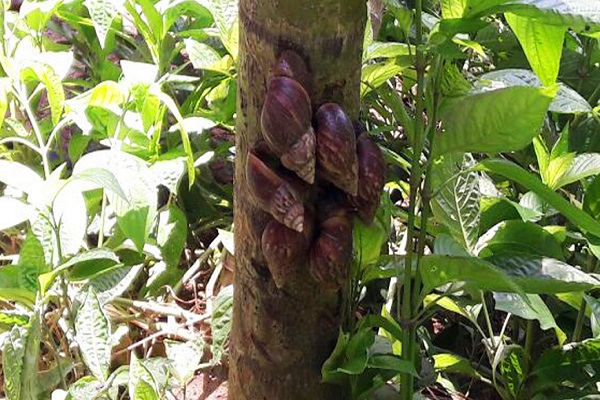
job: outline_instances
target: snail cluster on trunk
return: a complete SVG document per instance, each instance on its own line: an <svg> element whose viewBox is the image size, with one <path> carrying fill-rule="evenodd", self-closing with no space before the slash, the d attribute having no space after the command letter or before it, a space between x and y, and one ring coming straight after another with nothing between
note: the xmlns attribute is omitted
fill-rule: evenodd
<svg viewBox="0 0 600 400"><path fill-rule="evenodd" d="M312 79L306 64L297 53L287 50L280 55L271 72L261 114L261 126L265 144L276 162L266 162L258 149L262 143L248 153L246 168L246 178L249 190L257 206L273 218L263 231L261 243L264 257L276 287L285 287L288 270L303 260L302 254L310 254L309 270L314 279L325 289L338 290L346 279L353 252L352 220L355 213L368 225L374 220L385 181L385 165L381 151L366 132L356 132L351 121L341 106L335 103L320 104L314 113L310 95L312 91ZM315 199L319 193L333 193L325 199ZM316 216L305 212L306 206L317 211ZM313 197L304 193L313 193Z"/></svg>

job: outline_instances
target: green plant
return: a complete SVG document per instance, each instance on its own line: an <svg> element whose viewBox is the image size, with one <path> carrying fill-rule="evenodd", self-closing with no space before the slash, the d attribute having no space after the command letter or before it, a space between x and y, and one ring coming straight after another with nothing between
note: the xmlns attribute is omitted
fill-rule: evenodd
<svg viewBox="0 0 600 400"><path fill-rule="evenodd" d="M408 210L394 210L392 215L406 224L406 230L395 231L401 239L392 256L378 254L391 221L388 206L379 209L378 226L355 232L354 302L360 302L358 295L377 279L390 279L386 304L378 307L380 315L368 315L339 337L337 348L323 368L324 380L349 385L353 398L366 399L376 390L386 391L385 383L399 383L400 398L411 399L416 387L427 387L437 382L450 391L459 390L447 376L463 375L494 387L501 399L545 398L560 393L594 393L595 375L586 375L580 364L595 365L595 336L580 342L589 311L581 294L599 287L594 272L598 254L594 244L600 228L594 209L595 180L589 180L598 174L597 154L573 150L572 125L598 119L597 95L584 96L558 80L563 47L579 49L593 59L598 53L587 40L597 43L598 13L580 2L552 7L546 2L415 2L412 9L395 2L386 2L386 18L394 23L366 33L362 79L365 107L368 130L381 134L386 160L396 172L386 186L408 197ZM469 336L483 344L472 349L487 360L476 362L436 347L434 334L424 327L441 311L466 320L476 328ZM564 301L578 309L569 326L569 338L557 317ZM535 320L543 330L553 329L555 348L538 348ZM493 316L504 318L500 326L495 326ZM376 361L383 353L388 358L386 364ZM408 183L401 181L408 174Z"/></svg>

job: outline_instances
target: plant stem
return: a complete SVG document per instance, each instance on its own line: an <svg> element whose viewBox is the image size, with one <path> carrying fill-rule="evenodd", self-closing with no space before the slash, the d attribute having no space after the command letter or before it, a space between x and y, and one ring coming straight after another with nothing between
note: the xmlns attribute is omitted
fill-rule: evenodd
<svg viewBox="0 0 600 400"><path fill-rule="evenodd" d="M424 131L424 99L425 55L421 46L423 42L422 9L422 0L416 0L415 9L416 51L417 92L416 99L415 134L414 152L411 165L409 205L406 248L406 259L404 277L402 288L402 301L399 318L403 329L402 338L402 358L414 362L415 327L403 323L412 319L412 308L411 304L412 296L412 269L414 249L416 206L416 201L422 179L422 171L420 159L425 144ZM414 388L414 380L412 375L405 373L401 375L401 399L408 400L412 399ZM398 286L398 300L400 300L400 290Z"/></svg>
<svg viewBox="0 0 600 400"><path fill-rule="evenodd" d="M582 302L579 309L573 334L571 342L577 342L580 340L586 315L585 314L587 306L586 300L582 298ZM598 260L594 256L590 256L588 262L587 268L583 270L588 273L593 272L597 268Z"/></svg>
<svg viewBox="0 0 600 400"><path fill-rule="evenodd" d="M25 92L23 88L15 88L16 94L23 106L30 122L35 135L38 142L38 146L40 150L39 154L42 158L42 161L44 170L45 178L49 178L50 174L50 167L47 152L45 149L45 145L42 134L35 115L32 110L29 101Z"/></svg>

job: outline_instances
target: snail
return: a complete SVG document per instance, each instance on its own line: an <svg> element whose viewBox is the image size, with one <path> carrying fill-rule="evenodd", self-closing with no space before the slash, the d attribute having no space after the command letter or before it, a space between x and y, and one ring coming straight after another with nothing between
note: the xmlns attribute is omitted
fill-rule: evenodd
<svg viewBox="0 0 600 400"><path fill-rule="evenodd" d="M317 141L316 154L318 169L321 176L351 196L356 196L358 192L358 163L356 149L356 140L353 125L339 104L331 103L325 103L315 112L316 136Z"/></svg>
<svg viewBox="0 0 600 400"><path fill-rule="evenodd" d="M301 200L301 197L297 191L292 185L275 173L254 154L251 151L248 155L246 166L246 178L249 190L260 208L271 214L273 218L289 228L298 232L303 232L304 216L304 207Z"/></svg>
<svg viewBox="0 0 600 400"><path fill-rule="evenodd" d="M379 205L381 193L385 184L385 164L382 153L378 146L374 143L366 132L362 132L357 139L358 165L358 191L356 196L349 196L349 201L353 206L357 208L359 217L367 224L371 224L374 220L377 209Z"/></svg>

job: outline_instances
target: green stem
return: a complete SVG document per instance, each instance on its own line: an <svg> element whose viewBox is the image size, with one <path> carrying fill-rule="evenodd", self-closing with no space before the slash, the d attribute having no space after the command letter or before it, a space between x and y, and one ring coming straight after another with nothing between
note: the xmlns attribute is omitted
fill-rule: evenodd
<svg viewBox="0 0 600 400"><path fill-rule="evenodd" d="M534 330L534 320L528 320L526 327L525 340L525 344L524 351L527 357L531 357L532 353L535 333ZM527 361L525 374L527 374L529 370L530 359L526 358Z"/></svg>
<svg viewBox="0 0 600 400"><path fill-rule="evenodd" d="M415 147L411 165L408 225L407 227L406 258L404 280L402 287L402 302L400 310L399 320L403 326L402 339L402 358L414 362L415 348L415 328L403 323L412 319L412 308L411 304L412 296L412 265L414 249L416 206L417 195L421 185L422 177L422 170L420 159L425 144L424 131L424 99L425 55L422 47L423 39L422 12L422 0L416 0L415 9L416 51L417 92L416 99L415 134ZM412 399L414 390L414 376L404 372L401 376L401 399L408 400ZM400 291L398 287L398 300L400 300Z"/></svg>
<svg viewBox="0 0 600 400"><path fill-rule="evenodd" d="M580 340L586 315L585 314L587 306L586 300L582 298L582 302L579 309L574 330L571 342L577 342ZM591 256L590 255L587 267L584 271L589 273L594 271L597 267L598 261L595 257Z"/></svg>
<svg viewBox="0 0 600 400"><path fill-rule="evenodd" d="M47 179L50 175L50 165L47 152L45 148L45 145L41 131L35 115L32 110L24 88L15 88L15 91L19 100L24 108L30 122L35 135L38 142L39 153L42 159L45 177Z"/></svg>

